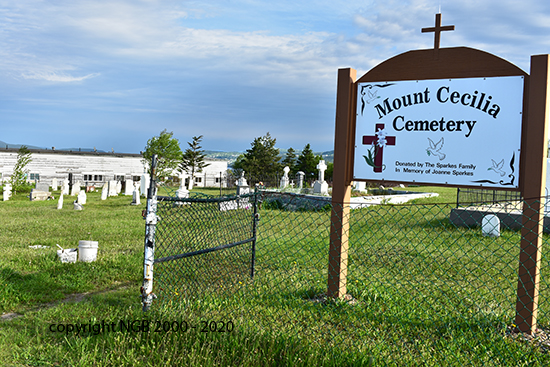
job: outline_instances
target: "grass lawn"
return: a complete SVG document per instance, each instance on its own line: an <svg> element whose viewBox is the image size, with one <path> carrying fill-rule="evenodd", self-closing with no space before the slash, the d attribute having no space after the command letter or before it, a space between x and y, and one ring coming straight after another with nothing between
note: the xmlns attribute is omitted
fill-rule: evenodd
<svg viewBox="0 0 550 367"><path fill-rule="evenodd" d="M507 327L513 322L519 233L505 230L499 238L483 238L477 229L454 228L447 219L456 195L456 189L428 188L441 194L436 200L422 199L414 206L381 206L352 211L348 281L349 301L327 301L321 296L326 291L330 219L330 212L296 212L260 209L254 280L250 278L251 244L154 266L156 299L150 312L143 314L139 295L143 272L144 221L140 215L146 204L130 206L131 196L114 197L102 202L99 193L90 193L84 211L74 211L67 196L63 210L56 210L56 201L31 202L22 195L0 205L0 244L3 254L0 260L0 311L4 316L0 323L0 359L7 366L149 366L161 365L243 366L448 365L455 366L548 365L550 358L538 344L518 342L506 336ZM177 222L170 222L166 213L161 215L159 237L163 247L156 248L159 256L203 247L218 240L228 242L236 240L230 236L231 218L211 209L193 221L194 204L171 209L178 212ZM98 260L93 263L61 264L56 257L56 243L65 248L77 247L79 240L99 240ZM550 323L547 256L543 257L539 325L545 329ZM193 191L216 195L216 189ZM250 211L240 210L240 215L250 216ZM49 248L29 248L40 244Z"/></svg>

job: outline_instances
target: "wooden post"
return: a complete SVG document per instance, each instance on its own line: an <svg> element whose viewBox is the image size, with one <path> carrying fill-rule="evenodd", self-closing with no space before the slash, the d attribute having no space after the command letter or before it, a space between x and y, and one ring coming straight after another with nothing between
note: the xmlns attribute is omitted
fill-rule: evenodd
<svg viewBox="0 0 550 367"><path fill-rule="evenodd" d="M524 201L523 212L523 224L521 232L521 243L519 263L517 295L515 324L520 331L530 334L535 333L537 326L538 304L539 290L544 203L547 159L547 130L549 97L548 91L550 55L538 55L531 58L531 72L529 80L527 122L522 157L525 166L520 181Z"/></svg>
<svg viewBox="0 0 550 367"><path fill-rule="evenodd" d="M348 238L349 230L349 205L351 194L351 184L353 161L352 155L354 142L353 119L355 113L354 109L356 70L350 68L346 69L339 69L338 74L335 138L332 207L331 218L327 297L342 298L346 295L347 287Z"/></svg>

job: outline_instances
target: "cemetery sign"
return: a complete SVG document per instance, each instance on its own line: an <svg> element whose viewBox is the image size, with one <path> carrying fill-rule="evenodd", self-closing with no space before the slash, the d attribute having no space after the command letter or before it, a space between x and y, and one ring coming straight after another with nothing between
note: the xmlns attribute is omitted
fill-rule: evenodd
<svg viewBox="0 0 550 367"><path fill-rule="evenodd" d="M487 77L357 83L355 146L353 175L355 179L444 184L456 186L479 186L509 188L519 188L519 159L523 111L524 76L502 76L498 77Z"/></svg>

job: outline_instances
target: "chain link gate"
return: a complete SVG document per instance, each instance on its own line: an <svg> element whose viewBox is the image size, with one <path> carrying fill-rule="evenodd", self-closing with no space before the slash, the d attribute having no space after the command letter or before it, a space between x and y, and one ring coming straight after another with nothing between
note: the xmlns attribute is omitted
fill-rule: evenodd
<svg viewBox="0 0 550 367"><path fill-rule="evenodd" d="M153 173L150 188L148 192L147 207L144 217L146 221L146 233L144 257L144 278L141 290L143 310L147 312L157 295L153 291L153 278L158 286L159 294L166 298L183 294L195 294L207 287L219 287L248 278L253 279L255 270L256 234L258 193L227 197L209 197L199 196L183 198L158 196Z"/></svg>

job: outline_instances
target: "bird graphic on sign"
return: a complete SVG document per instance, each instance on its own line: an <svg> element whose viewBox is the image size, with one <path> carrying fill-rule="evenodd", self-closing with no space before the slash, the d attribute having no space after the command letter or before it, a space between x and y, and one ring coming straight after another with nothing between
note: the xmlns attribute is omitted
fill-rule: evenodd
<svg viewBox="0 0 550 367"><path fill-rule="evenodd" d="M440 159L438 160L443 160L446 156L447 155L441 152L440 151L443 146L444 142L444 138L443 137L436 143L435 143L429 138L428 137L429 142L429 146L426 150L428 155L432 155L432 154L438 157Z"/></svg>
<svg viewBox="0 0 550 367"><path fill-rule="evenodd" d="M500 174L501 177L505 175L505 172L503 171L502 170L504 163L504 159L503 159L498 163L495 162L495 160L491 159L493 167L488 168L488 170L492 170L499 174Z"/></svg>

